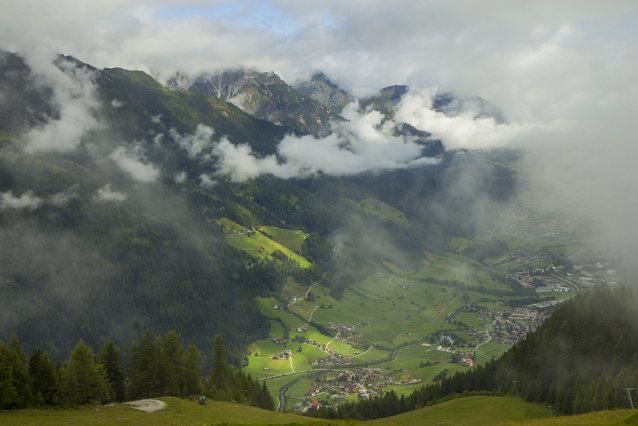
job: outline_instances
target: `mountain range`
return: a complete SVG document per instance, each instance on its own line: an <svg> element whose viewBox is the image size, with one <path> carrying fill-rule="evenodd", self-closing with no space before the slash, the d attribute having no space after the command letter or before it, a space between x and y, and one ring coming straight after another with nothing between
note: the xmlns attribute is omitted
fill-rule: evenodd
<svg viewBox="0 0 638 426"><path fill-rule="evenodd" d="M318 172L280 177L264 171L243 178L226 171L242 153L257 164L268 159L273 170L290 162L279 146L283 140L323 141L341 134L353 121L339 115L354 98L318 74L292 88L273 73L239 70L194 77L178 74L164 86L145 72L111 68L98 69L69 56L59 56L47 63L2 51L0 65L0 340L7 340L16 331L28 351L37 345L57 360L67 357L79 337L96 348L109 338L126 345L149 329L154 336L178 329L187 344L206 348L215 334L224 333L233 365L242 365L247 343L268 335L270 323L257 309L252 297L276 295L288 276L307 284L321 280L337 298L351 282L382 268L384 260L405 268L423 261L423 251L445 253L451 235L471 236L485 224L474 219L475 206L506 199L514 195L516 178L512 170L494 165L501 158L514 158L511 153L447 151L435 137L410 125L389 120L408 87L391 86L360 102L356 114L380 113L380 121L372 127L401 142L398 146L416 146L418 157L432 160L418 165L365 170L350 174ZM311 264L307 268L284 256L257 256L231 246L224 240L222 218L255 230L265 225L309 233L298 254ZM396 222L356 210L347 200L359 201L373 197L402 213L406 220ZM435 99L436 109L454 115L467 102L447 95ZM356 151L358 140L351 133L338 144L344 157ZM457 186L465 187L464 174L473 171L470 191L450 193ZM499 115L488 103L474 99L485 114Z"/></svg>

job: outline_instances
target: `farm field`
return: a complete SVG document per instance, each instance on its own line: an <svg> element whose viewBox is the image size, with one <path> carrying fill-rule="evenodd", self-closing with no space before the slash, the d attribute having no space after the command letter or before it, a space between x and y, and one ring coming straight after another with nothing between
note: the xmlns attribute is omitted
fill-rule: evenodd
<svg viewBox="0 0 638 426"><path fill-rule="evenodd" d="M272 254L275 250L279 250L285 254L289 259L297 262L302 267L306 268L310 266L310 264L306 259L290 250L286 247L258 232L251 234L235 235L227 234L225 238L230 245L236 248L247 252L255 257L264 258L268 257L273 259Z"/></svg>
<svg viewBox="0 0 638 426"><path fill-rule="evenodd" d="M492 313L467 312L460 309L468 305L491 310L511 310L519 298L566 298L572 294L543 295L515 292L507 283L503 275L522 266L512 260L491 266L493 262L509 257L509 251L488 258L481 262L468 258L462 250L470 246L471 241L454 236L449 242L450 248L461 252L440 255L424 252L423 267L407 270L403 270L388 262L383 262L383 269L347 286L339 301L330 296L330 288L317 284L310 288L315 300L300 300L288 306L295 315L271 307L278 302L274 299L257 299L264 315L282 318L292 341L285 347L293 351L294 371L309 369L308 361L328 355L314 346L302 344L296 339L311 340L324 344L331 342L329 348L351 358L356 365L366 365L384 370L401 370L397 378L408 372L423 379L422 385L430 382L444 370L450 375L457 371L464 371L466 367L444 361L451 357L450 353L436 350L437 343L432 346L422 346L422 342L434 342L433 336L452 336L455 346L460 346L461 352L472 352L479 342L467 332L484 331L492 322ZM334 323L340 323L353 330L348 333L341 329L340 336L357 335L358 348L321 334L316 328L308 324L305 331L294 331L305 323L301 318L327 327ZM511 345L491 342L480 347L474 359L475 365L481 365L505 352ZM515 247L526 249L553 244L541 239L509 238L508 250ZM282 294L289 297L304 295L309 289L288 278L282 288ZM271 337L276 338L285 335L280 325L273 322L271 326ZM263 366L257 362L249 364L249 369L262 377ZM413 385L393 385L403 393ZM480 241L487 242L488 238L480 237ZM270 227L265 232L278 230ZM300 346L303 352L296 352Z"/></svg>
<svg viewBox="0 0 638 426"><path fill-rule="evenodd" d="M499 357L513 346L510 344L506 344L489 342L481 346L477 351L477 353L486 355L495 358Z"/></svg>
<svg viewBox="0 0 638 426"><path fill-rule="evenodd" d="M299 296L304 296L308 290L308 286L296 283L293 277L288 277L281 290L282 295L286 297Z"/></svg>
<svg viewBox="0 0 638 426"><path fill-rule="evenodd" d="M266 226L259 229L259 231L262 231L271 236L273 240L289 249L293 252L297 253L301 252L301 250L304 240L309 234L303 233L302 231L296 230L281 229L274 227L268 227Z"/></svg>

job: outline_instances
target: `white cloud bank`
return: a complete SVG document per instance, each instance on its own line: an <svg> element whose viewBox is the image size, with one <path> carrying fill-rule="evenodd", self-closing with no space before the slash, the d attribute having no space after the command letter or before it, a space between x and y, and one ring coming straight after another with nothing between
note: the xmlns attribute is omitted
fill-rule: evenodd
<svg viewBox="0 0 638 426"><path fill-rule="evenodd" d="M347 105L342 114L349 121L333 123L334 133L324 138L316 138L310 135L299 137L288 135L277 146L278 158L273 155L260 158L255 155L248 144L233 145L225 136L217 142L212 141L215 130L200 124L194 134L182 136L172 129L171 135L188 154L189 158L209 162L216 158L217 175L227 176L235 182L257 177L262 174L270 174L285 179L297 177L310 177L320 173L337 176L355 175L366 172L373 172L434 164L439 161L434 158L426 158L421 154L424 148L411 137L394 136L393 132L396 124L393 120L384 120L384 115L376 111L359 111L359 106L357 102ZM202 177L202 185L206 181Z"/></svg>
<svg viewBox="0 0 638 426"><path fill-rule="evenodd" d="M139 151L135 149L131 150L124 147L119 147L112 152L109 157L121 170L125 172L135 180L139 182L147 183L151 183L157 180L160 172L155 166L142 162L143 157Z"/></svg>
<svg viewBox="0 0 638 426"><path fill-rule="evenodd" d="M121 202L127 199L127 195L124 193L116 191L112 189L110 184L106 184L103 188L98 189L94 195L94 200L101 202Z"/></svg>
<svg viewBox="0 0 638 426"><path fill-rule="evenodd" d="M34 195L32 191L28 191L24 193L19 197L15 197L12 192L13 191L9 191L4 193L0 193L0 208L5 209L25 209L34 210L40 206L44 202L40 198Z"/></svg>
<svg viewBox="0 0 638 426"><path fill-rule="evenodd" d="M84 136L89 132L102 127L94 115L99 106L96 96L96 87L93 80L94 72L84 68L77 68L73 62L57 60L57 55L48 48L41 45L23 53L27 63L31 69L30 77L33 84L40 89L48 89L52 90L51 106L59 113L59 118L48 117L46 124L29 130L24 136L28 143L24 151L31 153L43 151L64 152L72 151L79 146Z"/></svg>

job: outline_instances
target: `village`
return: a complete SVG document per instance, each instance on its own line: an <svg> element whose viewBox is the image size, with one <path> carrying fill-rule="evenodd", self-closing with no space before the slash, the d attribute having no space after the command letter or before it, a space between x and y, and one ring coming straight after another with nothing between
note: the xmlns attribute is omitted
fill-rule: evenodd
<svg viewBox="0 0 638 426"><path fill-rule="evenodd" d="M312 388L307 391L305 396L293 406L294 411L304 413L318 409L324 404L313 398L324 394L323 400L329 400L333 403L329 405L333 408L338 408L339 402L346 401L349 396L356 396L358 400L364 400L376 398L384 394L388 386L399 384L414 384L422 382L421 378L413 376L408 372L397 382L393 376L399 371L388 371L384 373L380 368L367 368L355 370L343 370L319 376L313 380Z"/></svg>

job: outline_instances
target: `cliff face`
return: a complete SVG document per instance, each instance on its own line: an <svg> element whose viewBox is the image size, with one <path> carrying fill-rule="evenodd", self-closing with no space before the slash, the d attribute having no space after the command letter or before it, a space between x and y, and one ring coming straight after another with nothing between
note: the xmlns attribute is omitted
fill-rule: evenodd
<svg viewBox="0 0 638 426"><path fill-rule="evenodd" d="M330 120L337 120L341 119L327 107L313 98L298 91L284 82L280 77L273 73L261 73L253 71L238 70L207 76L198 77L188 90L192 92L208 95L233 104L252 116L269 121L277 125L288 127L298 132L305 132L320 136L328 134L330 130L329 125Z"/></svg>
<svg viewBox="0 0 638 426"><path fill-rule="evenodd" d="M308 80L301 83L295 86L296 90L305 95L310 97L330 109L331 112L339 113L343 108L343 107L354 100L354 97L336 87L338 86L333 85L323 73L319 73L314 75Z"/></svg>

